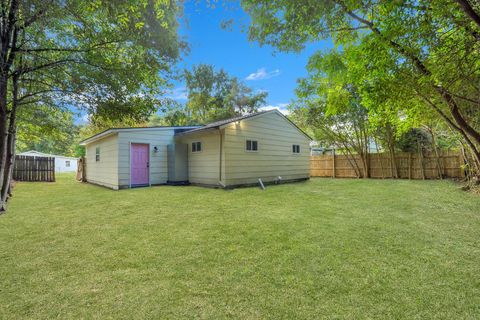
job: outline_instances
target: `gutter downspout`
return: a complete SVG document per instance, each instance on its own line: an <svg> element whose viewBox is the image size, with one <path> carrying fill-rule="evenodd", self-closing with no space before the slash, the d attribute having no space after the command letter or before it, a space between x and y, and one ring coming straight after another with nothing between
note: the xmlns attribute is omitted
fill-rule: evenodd
<svg viewBox="0 0 480 320"><path fill-rule="evenodd" d="M223 137L221 129L220 128L218 129L219 135L219 184L224 188L226 187L222 181L222 161L223 143Z"/></svg>

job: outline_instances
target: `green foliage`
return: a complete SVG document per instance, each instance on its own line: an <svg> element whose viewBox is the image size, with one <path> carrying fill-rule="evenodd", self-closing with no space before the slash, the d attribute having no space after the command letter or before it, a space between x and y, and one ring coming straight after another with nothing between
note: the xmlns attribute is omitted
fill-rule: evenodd
<svg viewBox="0 0 480 320"><path fill-rule="evenodd" d="M88 121L85 125L81 126L79 134L82 140L101 132L110 128L140 127L146 127L148 120L139 121L136 117L125 116L120 119L111 119L96 115L88 116Z"/></svg>
<svg viewBox="0 0 480 320"><path fill-rule="evenodd" d="M30 150L34 150L46 153L70 156L82 156L82 149L78 147L79 137L79 127L74 124L74 114L69 111L58 109L50 108L46 106L37 106L36 108L28 109L21 109L18 115L19 119L18 131L16 144L17 152L22 152Z"/></svg>
<svg viewBox="0 0 480 320"><path fill-rule="evenodd" d="M154 115L150 118L148 122L148 126L188 126L199 125L199 123L190 116L186 108L180 105L178 105L172 108L163 115Z"/></svg>
<svg viewBox="0 0 480 320"><path fill-rule="evenodd" d="M193 122L205 123L228 118L241 114L250 113L257 111L259 107L265 103L266 92L255 93L252 89L243 84L238 78L230 76L222 69L216 72L212 65L201 64L193 67L192 71L185 70L185 77L188 94L188 100L185 110L181 111L190 117Z"/></svg>
<svg viewBox="0 0 480 320"><path fill-rule="evenodd" d="M397 145L400 150L406 152L418 152L421 150L430 150L432 143L431 138L428 132L419 128L413 128L408 131L403 133L399 138L397 142Z"/></svg>
<svg viewBox="0 0 480 320"><path fill-rule="evenodd" d="M177 17L179 9L176 1L153 0L77 1L63 1L55 0L48 4L43 1L35 1L21 2L19 15L31 16L44 7L44 12L31 28L27 28L19 41L25 41L17 55L16 67L23 75L20 80L22 90L28 94L19 98L25 103L30 102L47 104L59 107L67 105L80 109L89 114L111 119L121 119L126 116L138 120L144 120L161 106L162 102L158 97L165 92L172 67L184 45L177 37Z"/></svg>
<svg viewBox="0 0 480 320"><path fill-rule="evenodd" d="M311 58L309 65L309 79L301 81L299 97L303 99L301 91L316 92L322 103L326 103L326 115L342 112L341 108L350 98L343 84L350 84L354 86L362 105L368 110L370 123L379 128L390 126L397 135L424 124L440 122L458 132L464 142L474 151L480 147L480 112L479 106L480 56L480 30L460 8L456 1L443 0L435 1L392 1L388 0L374 1L319 1L301 0L295 1L273 0L268 2L256 0L243 0L242 5L251 17L249 32L250 38L263 44L271 45L282 51L301 51L305 44L331 38L336 47L329 53L318 53Z"/></svg>

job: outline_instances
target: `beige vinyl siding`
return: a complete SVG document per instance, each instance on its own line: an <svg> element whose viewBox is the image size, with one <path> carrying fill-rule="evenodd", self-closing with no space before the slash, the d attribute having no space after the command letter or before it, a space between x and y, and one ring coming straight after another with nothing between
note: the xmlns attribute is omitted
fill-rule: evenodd
<svg viewBox="0 0 480 320"><path fill-rule="evenodd" d="M149 154L150 162L149 172L150 184L163 184L167 182L168 176L168 169L167 148L168 144L174 143L173 139L174 135L174 128L160 128L157 130L150 129L146 130L131 130L123 131L118 133L119 139L119 165L118 170L119 184L120 188L129 187L130 183L130 143L142 143L151 145ZM154 148L156 145L158 149L158 152L154 152Z"/></svg>
<svg viewBox="0 0 480 320"><path fill-rule="evenodd" d="M88 182L104 186L115 189L118 189L118 139L117 135L113 135L98 140L87 145L86 148L86 176ZM100 146L100 161L96 162L96 148Z"/></svg>
<svg viewBox="0 0 480 320"><path fill-rule="evenodd" d="M184 136L179 136L177 139L177 143L184 143L188 144L188 157L189 179L189 183L211 185L219 186L219 170L220 156L219 152L220 140L220 130L214 130L206 132L200 132L197 134L192 134ZM201 142L202 146L202 151L198 152L192 152L192 142Z"/></svg>
<svg viewBox="0 0 480 320"><path fill-rule="evenodd" d="M292 124L276 112L271 112L250 119L244 120L237 124L233 123L225 127L224 145L225 159L225 182L227 186L234 185L256 183L260 177L265 182L274 181L279 175L284 180L309 178L309 139ZM258 151L254 152L246 151L246 139L258 141ZM300 145L300 154L294 154L291 147L295 144Z"/></svg>

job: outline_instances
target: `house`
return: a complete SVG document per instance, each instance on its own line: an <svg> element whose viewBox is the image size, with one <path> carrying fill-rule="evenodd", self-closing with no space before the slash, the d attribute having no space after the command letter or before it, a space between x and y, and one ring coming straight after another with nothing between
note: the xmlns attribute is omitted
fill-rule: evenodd
<svg viewBox="0 0 480 320"><path fill-rule="evenodd" d="M333 147L312 147L311 150L311 154L312 156L325 155L333 155L335 152L335 148Z"/></svg>
<svg viewBox="0 0 480 320"><path fill-rule="evenodd" d="M292 122L277 110L270 110L211 123L205 126L132 128L111 128L81 142L86 148L86 178L88 182L116 189L140 186L187 183L225 188L258 183L259 177L264 182L291 181L309 179L310 137L301 130Z"/></svg>
<svg viewBox="0 0 480 320"><path fill-rule="evenodd" d="M51 157L55 158L55 173L70 172L76 172L77 168L77 163L78 159L73 157L69 157L65 156L48 154L33 150L32 150L16 154L19 155L37 157Z"/></svg>

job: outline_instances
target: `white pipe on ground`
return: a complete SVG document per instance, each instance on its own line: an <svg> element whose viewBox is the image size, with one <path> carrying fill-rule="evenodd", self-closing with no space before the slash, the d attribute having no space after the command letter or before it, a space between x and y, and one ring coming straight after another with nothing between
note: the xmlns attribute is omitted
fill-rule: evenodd
<svg viewBox="0 0 480 320"><path fill-rule="evenodd" d="M260 187L262 190L265 190L265 187L261 179L261 178L258 179Z"/></svg>

